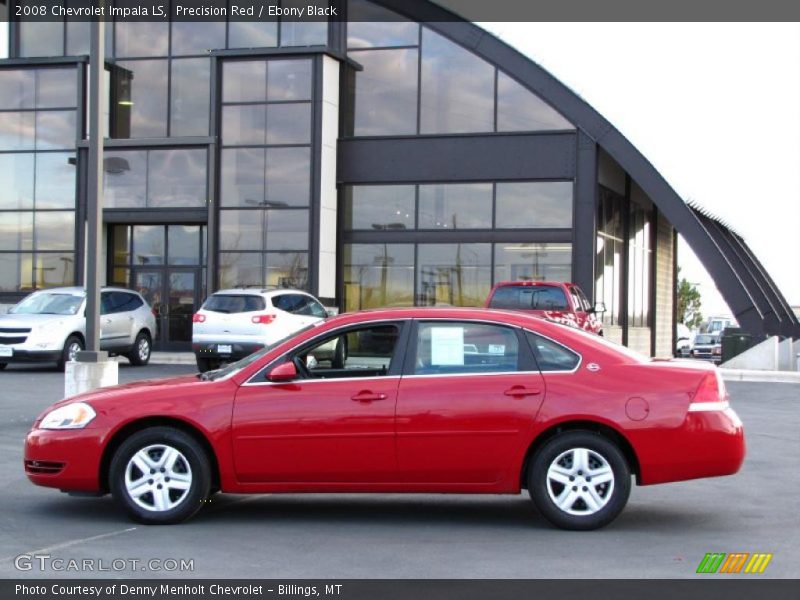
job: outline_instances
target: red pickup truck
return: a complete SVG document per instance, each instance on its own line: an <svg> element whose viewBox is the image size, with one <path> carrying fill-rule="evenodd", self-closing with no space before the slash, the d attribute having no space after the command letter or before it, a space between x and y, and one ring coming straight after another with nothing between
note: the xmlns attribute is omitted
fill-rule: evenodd
<svg viewBox="0 0 800 600"><path fill-rule="evenodd" d="M523 311L534 314L599 335L603 335L603 325L600 316L606 309L602 303L592 306L579 286L572 283L528 281L507 281L498 283L492 288L484 307L492 308Z"/></svg>

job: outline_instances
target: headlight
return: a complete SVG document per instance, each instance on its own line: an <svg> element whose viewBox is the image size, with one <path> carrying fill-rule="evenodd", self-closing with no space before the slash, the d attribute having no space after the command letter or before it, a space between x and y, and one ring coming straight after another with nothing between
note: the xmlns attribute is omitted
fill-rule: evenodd
<svg viewBox="0 0 800 600"><path fill-rule="evenodd" d="M39 426L40 429L78 429L83 428L87 425L95 418L96 414L90 405L82 402L76 402L58 408L48 413L42 420Z"/></svg>

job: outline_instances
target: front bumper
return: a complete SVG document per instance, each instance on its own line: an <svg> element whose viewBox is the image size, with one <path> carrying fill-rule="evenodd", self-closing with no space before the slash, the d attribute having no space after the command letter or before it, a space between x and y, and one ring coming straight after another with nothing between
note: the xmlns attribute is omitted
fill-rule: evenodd
<svg viewBox="0 0 800 600"><path fill-rule="evenodd" d="M45 351L21 349L13 348L13 353L11 357L4 356L0 356L0 363L24 363L47 362L56 362L62 358L62 349Z"/></svg>
<svg viewBox="0 0 800 600"><path fill-rule="evenodd" d="M30 481L37 485L56 488L66 491L97 492L101 491L100 478L100 469L105 429L88 429L76 430L50 430L34 429L29 432L26 438L24 454L24 466L26 474Z"/></svg>

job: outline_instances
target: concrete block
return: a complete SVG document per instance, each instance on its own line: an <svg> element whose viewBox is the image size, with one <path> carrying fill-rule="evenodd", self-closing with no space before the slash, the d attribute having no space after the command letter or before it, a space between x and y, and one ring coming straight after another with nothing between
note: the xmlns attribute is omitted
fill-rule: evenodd
<svg viewBox="0 0 800 600"><path fill-rule="evenodd" d="M731 369L778 371L780 362L779 359L779 337L773 336L754 346L721 365L721 367Z"/></svg>
<svg viewBox="0 0 800 600"><path fill-rule="evenodd" d="M795 349L796 345L791 338L788 338L779 343L779 370L784 371L795 371Z"/></svg>
<svg viewBox="0 0 800 600"><path fill-rule="evenodd" d="M65 378L64 397L67 398L102 387L118 385L118 363L115 359L97 362L67 362L65 366Z"/></svg>

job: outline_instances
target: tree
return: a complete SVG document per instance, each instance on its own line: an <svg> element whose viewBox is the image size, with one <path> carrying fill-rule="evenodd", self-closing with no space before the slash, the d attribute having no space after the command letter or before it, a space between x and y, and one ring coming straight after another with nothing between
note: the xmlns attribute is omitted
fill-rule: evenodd
<svg viewBox="0 0 800 600"><path fill-rule="evenodd" d="M681 278L678 286L677 297L678 306L677 309L677 320L691 329L695 329L699 327L703 320L701 309L701 296L696 286L684 278ZM680 267L677 274L680 275Z"/></svg>

